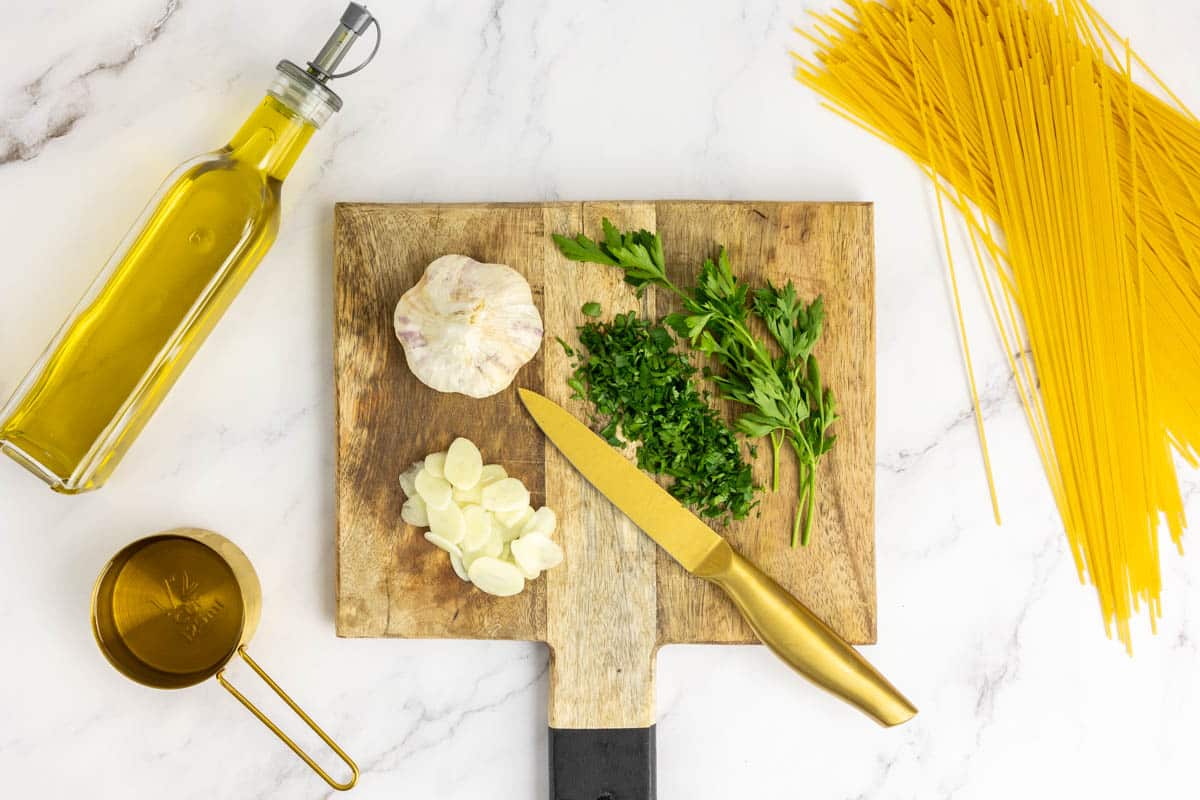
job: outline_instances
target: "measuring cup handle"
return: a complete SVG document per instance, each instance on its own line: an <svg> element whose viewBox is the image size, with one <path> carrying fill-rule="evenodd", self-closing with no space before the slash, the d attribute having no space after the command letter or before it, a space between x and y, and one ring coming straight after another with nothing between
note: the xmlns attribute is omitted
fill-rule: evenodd
<svg viewBox="0 0 1200 800"><path fill-rule="evenodd" d="M218 682L295 753L302 760L330 786L336 790L343 791L351 789L356 783L359 777L359 769L351 757L319 727L246 652L245 647L241 645L237 652L251 668L321 739L328 746L337 754L351 771L352 777L345 783L338 783L326 772L285 733L256 706L225 678L223 668L216 676Z"/></svg>

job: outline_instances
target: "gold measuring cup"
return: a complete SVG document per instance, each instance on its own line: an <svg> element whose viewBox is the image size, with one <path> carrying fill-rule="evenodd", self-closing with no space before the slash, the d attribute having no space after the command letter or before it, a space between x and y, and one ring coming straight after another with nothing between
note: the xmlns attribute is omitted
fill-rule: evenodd
<svg viewBox="0 0 1200 800"><path fill-rule="evenodd" d="M356 764L250 657L244 647L257 628L262 608L262 590L257 576L247 556L228 539L211 531L182 527L141 539L124 547L103 569L93 591L91 615L93 632L100 649L111 664L126 677L153 688L174 689L192 686L213 677L335 790L349 790L360 776ZM352 777L344 784L334 780L284 732L224 677L225 668L236 653L351 769Z"/></svg>

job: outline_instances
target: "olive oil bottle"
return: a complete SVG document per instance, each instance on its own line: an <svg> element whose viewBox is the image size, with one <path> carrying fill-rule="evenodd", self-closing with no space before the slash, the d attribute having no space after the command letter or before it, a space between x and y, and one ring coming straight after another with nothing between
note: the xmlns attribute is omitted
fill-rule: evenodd
<svg viewBox="0 0 1200 800"><path fill-rule="evenodd" d="M283 60L264 100L223 148L185 162L170 175L74 311L0 413L0 449L61 493L76 493L101 487L273 242L279 227L281 185L315 131L341 107L341 99L325 85L362 67L340 74L334 72L354 42L374 23L378 49L378 24L362 5L351 3L320 54L305 69Z"/></svg>

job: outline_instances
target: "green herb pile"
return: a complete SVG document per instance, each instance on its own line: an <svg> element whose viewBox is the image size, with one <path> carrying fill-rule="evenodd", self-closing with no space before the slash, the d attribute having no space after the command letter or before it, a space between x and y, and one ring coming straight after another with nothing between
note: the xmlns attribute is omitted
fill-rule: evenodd
<svg viewBox="0 0 1200 800"><path fill-rule="evenodd" d="M647 285L660 286L681 298L683 311L668 316L665 323L720 365L719 372L706 371L726 398L750 408L737 419L736 428L749 437L770 437L774 457L773 489L778 489L779 453L785 441L796 455L799 473L798 500L793 522L792 543L808 544L814 523L816 496L816 472L821 457L833 447L836 437L828 432L837 416L833 393L821 384L820 371L812 352L822 330L825 315L820 297L808 305L798 299L792 283L780 289L770 284L753 292L733 275L725 250L721 248L717 261L706 260L692 289L684 291L668 278L660 237L645 230L622 234L605 218L603 241L598 243L581 234L573 239L557 235L552 238L566 258L621 268L627 282L641 290ZM755 335L749 323L755 317L765 326L773 345Z"/></svg>
<svg viewBox="0 0 1200 800"><path fill-rule="evenodd" d="M559 340L569 356L577 356L574 373L567 382L579 398L593 403L602 435L612 446L625 446L622 437L638 443L637 458L640 469L673 478L669 493L705 517L744 518L755 504L751 467L745 462L738 439L692 383L696 370L675 348L676 340L667 328L641 319L631 312L607 322L591 321L579 328L580 352ZM587 316L599 316L599 304L589 303L583 309Z"/></svg>

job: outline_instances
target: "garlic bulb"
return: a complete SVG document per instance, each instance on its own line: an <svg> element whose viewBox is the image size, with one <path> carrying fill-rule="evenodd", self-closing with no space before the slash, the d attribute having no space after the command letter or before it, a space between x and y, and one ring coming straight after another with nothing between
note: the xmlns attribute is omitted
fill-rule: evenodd
<svg viewBox="0 0 1200 800"><path fill-rule="evenodd" d="M445 255L430 264L418 282L398 301L393 322L413 374L423 383L438 391L459 393L475 398L489 397L507 388L521 367L534 357L543 339L543 324L526 280L514 270L504 265L481 263L462 255Z"/></svg>

